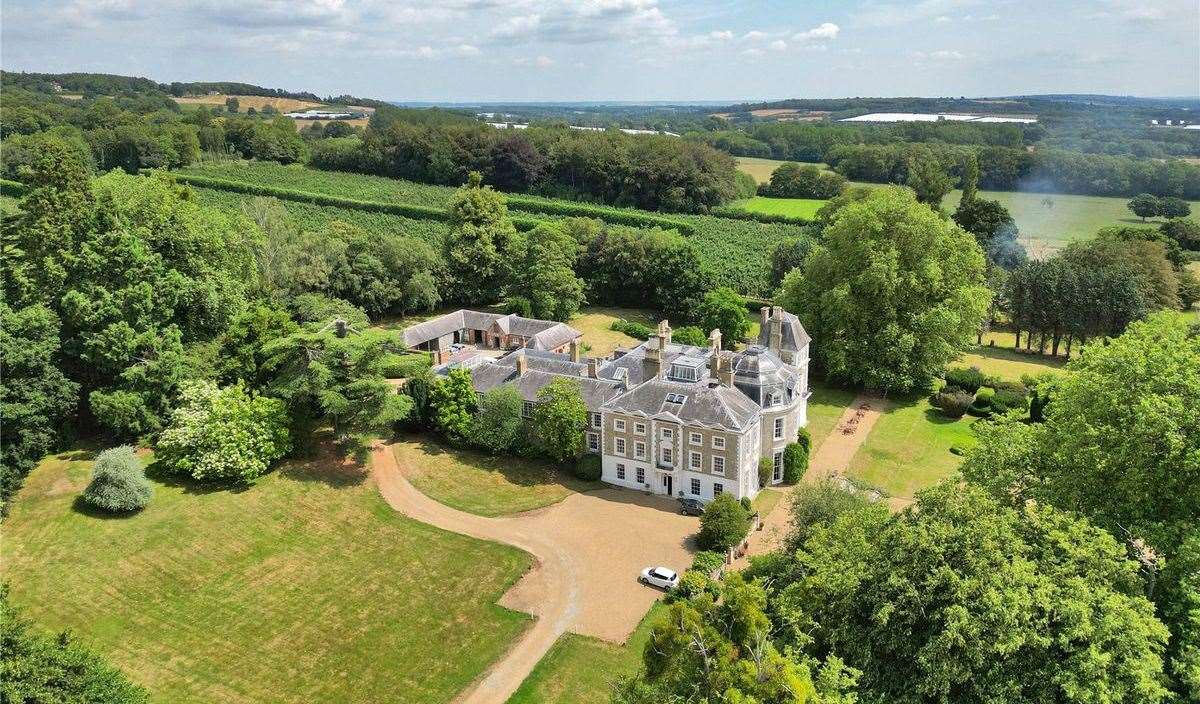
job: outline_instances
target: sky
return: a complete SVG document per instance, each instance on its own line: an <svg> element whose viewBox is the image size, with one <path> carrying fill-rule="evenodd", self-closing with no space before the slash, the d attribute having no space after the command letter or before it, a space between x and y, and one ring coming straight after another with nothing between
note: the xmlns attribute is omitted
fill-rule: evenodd
<svg viewBox="0 0 1200 704"><path fill-rule="evenodd" d="M89 71L145 76L159 81L228 80L328 95L345 93L396 101L755 100L794 97L989 96L1062 92L1157 96L1200 95L1200 0L655 0L279 0L4 0L0 14L0 64L4 69L48 72Z"/></svg>

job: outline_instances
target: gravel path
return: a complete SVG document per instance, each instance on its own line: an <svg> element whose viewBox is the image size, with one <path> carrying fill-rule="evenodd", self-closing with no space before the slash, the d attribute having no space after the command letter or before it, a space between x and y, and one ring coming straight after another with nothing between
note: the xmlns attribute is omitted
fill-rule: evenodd
<svg viewBox="0 0 1200 704"><path fill-rule="evenodd" d="M620 489L605 489L571 496L550 507L506 517L487 518L452 509L425 496L408 482L389 445L376 446L371 470L383 498L398 512L430 525L481 539L509 544L534 555L537 564L500 599L500 605L534 615L534 623L498 662L455 700L464 704L503 704L562 634L569 631L623 644L661 592L637 583L637 573L645 566L661 564L681 571L690 565L697 519L678 515L674 500Z"/></svg>

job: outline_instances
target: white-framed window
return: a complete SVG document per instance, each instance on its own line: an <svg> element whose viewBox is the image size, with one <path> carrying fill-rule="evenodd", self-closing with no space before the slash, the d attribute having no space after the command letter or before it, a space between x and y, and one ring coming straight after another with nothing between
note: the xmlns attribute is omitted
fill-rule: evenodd
<svg viewBox="0 0 1200 704"><path fill-rule="evenodd" d="M626 430L626 423L624 419L614 419L614 428L616 431L623 432Z"/></svg>
<svg viewBox="0 0 1200 704"><path fill-rule="evenodd" d="M697 478L691 478L690 485L691 493L696 496L700 495L701 491L701 481Z"/></svg>
<svg viewBox="0 0 1200 704"><path fill-rule="evenodd" d="M776 452L773 456L773 474L772 472L773 481L781 481L783 477L783 452Z"/></svg>
<svg viewBox="0 0 1200 704"><path fill-rule="evenodd" d="M690 452L689 459L689 467L694 470L702 470L702 455L698 452Z"/></svg>
<svg viewBox="0 0 1200 704"><path fill-rule="evenodd" d="M713 456L711 466L713 474L724 475L725 471L725 458L722 456Z"/></svg>
<svg viewBox="0 0 1200 704"><path fill-rule="evenodd" d="M634 456L636 457L634 458L645 459L646 455L646 446L645 442L637 441L635 443Z"/></svg>
<svg viewBox="0 0 1200 704"><path fill-rule="evenodd" d="M663 464L668 465L673 465L673 453L671 448L667 447L663 447L661 450L661 459Z"/></svg>
<svg viewBox="0 0 1200 704"><path fill-rule="evenodd" d="M711 445L713 449L724 450L726 446L725 438L720 436L714 436L712 439Z"/></svg>
<svg viewBox="0 0 1200 704"><path fill-rule="evenodd" d="M634 430L635 434L644 435L646 431L646 425L643 423L635 423Z"/></svg>
<svg viewBox="0 0 1200 704"><path fill-rule="evenodd" d="M528 418L533 417L534 407L534 402L528 401L522 401L522 416Z"/></svg>
<svg viewBox="0 0 1200 704"><path fill-rule="evenodd" d="M661 428L661 434L663 438L668 440L673 439L673 429L668 427Z"/></svg>
<svg viewBox="0 0 1200 704"><path fill-rule="evenodd" d="M587 443L589 450L594 451L599 451L599 435L595 433L587 433Z"/></svg>
<svg viewBox="0 0 1200 704"><path fill-rule="evenodd" d="M694 445L698 445L702 444L702 437L701 433L695 432L690 432L690 443Z"/></svg>
<svg viewBox="0 0 1200 704"><path fill-rule="evenodd" d="M640 466L636 468L636 477L637 483L641 484L645 484L645 469Z"/></svg>
<svg viewBox="0 0 1200 704"><path fill-rule="evenodd" d="M621 480L625 480L626 476L626 470L625 465L621 463L616 463L616 473L617 479Z"/></svg>
<svg viewBox="0 0 1200 704"><path fill-rule="evenodd" d="M774 419L773 434L774 439L782 439L784 436L784 420L783 416L778 418Z"/></svg>
<svg viewBox="0 0 1200 704"><path fill-rule="evenodd" d="M781 401L781 395L777 392L771 392L768 397L768 406L773 406L780 405Z"/></svg>
<svg viewBox="0 0 1200 704"><path fill-rule="evenodd" d="M602 424L602 418L600 413L590 413L591 421L591 426L594 428L600 428Z"/></svg>
<svg viewBox="0 0 1200 704"><path fill-rule="evenodd" d="M718 496L723 493L723 484L718 482L714 482L713 487L713 495L714 497Z"/></svg>
<svg viewBox="0 0 1200 704"><path fill-rule="evenodd" d="M626 453L626 442L625 438L618 437L614 439L615 453L618 455L624 456Z"/></svg>

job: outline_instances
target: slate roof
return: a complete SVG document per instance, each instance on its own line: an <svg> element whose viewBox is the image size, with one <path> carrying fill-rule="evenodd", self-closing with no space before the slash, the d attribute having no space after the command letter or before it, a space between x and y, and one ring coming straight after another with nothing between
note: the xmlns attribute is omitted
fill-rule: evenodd
<svg viewBox="0 0 1200 704"><path fill-rule="evenodd" d="M411 348L463 329L490 331L494 324L504 333L529 338L525 346L537 350L550 350L569 343L573 339L580 337L582 333L563 323L522 317L514 315L505 315L462 309L408 327L403 332L404 344Z"/></svg>
<svg viewBox="0 0 1200 704"><path fill-rule="evenodd" d="M685 423L740 431L753 424L760 413L759 407L738 390L720 385L714 380L707 379L694 383L682 383L663 380L653 380L643 383L612 399L604 406L605 410L651 417L669 417ZM669 402L669 395L684 396L683 404Z"/></svg>
<svg viewBox="0 0 1200 704"><path fill-rule="evenodd" d="M797 352L810 342L810 337L796 315L782 310L778 313L782 316L782 347L786 350ZM770 345L770 325L761 325L758 343L765 347Z"/></svg>
<svg viewBox="0 0 1200 704"><path fill-rule="evenodd" d="M512 352L498 359L476 358L469 360L472 364L444 364L434 369L436 373L444 375L455 367L470 368L473 386L478 393L485 393L504 384L512 384L526 401L536 401L538 391L556 378L563 377L571 378L580 384L582 398L589 411L598 412L603 404L624 390L617 381L606 379L593 379L586 376L587 364L572 362L568 356L560 353L521 350ZM523 377L517 374L517 359L522 353L526 357L527 369Z"/></svg>

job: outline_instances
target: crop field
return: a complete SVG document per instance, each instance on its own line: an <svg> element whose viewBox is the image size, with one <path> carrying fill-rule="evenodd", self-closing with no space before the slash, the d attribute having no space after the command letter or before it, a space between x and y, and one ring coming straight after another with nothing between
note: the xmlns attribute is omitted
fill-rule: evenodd
<svg viewBox="0 0 1200 704"><path fill-rule="evenodd" d="M689 236L702 258L717 274L719 283L750 295L764 295L769 291L768 273L770 252L780 240L803 233L803 228L792 224L765 223L704 215L650 212L619 208L604 208L615 215L627 214L683 222L694 230ZM221 161L204 163L181 169L181 173L372 201L409 203L429 207L446 207L456 189L367 175L322 171L295 165L284 166L268 162ZM284 201L285 206L304 227L321 226L331 220L340 219L369 229L383 227L380 231L404 232L400 227L418 227L421 237L440 238L446 231L444 224L432 221L418 221L392 215ZM197 188L203 202L232 209L253 196ZM553 207L578 203L521 195L524 200ZM559 219L564 216L513 210L513 216Z"/></svg>
<svg viewBox="0 0 1200 704"><path fill-rule="evenodd" d="M809 199L773 198L758 196L752 198L736 201L730 206L752 212L756 212L770 215L779 215L807 219L814 219L818 210L825 204L826 200Z"/></svg>
<svg viewBox="0 0 1200 704"><path fill-rule="evenodd" d="M1102 227L1117 225L1142 225L1143 223L1127 209L1128 198L1000 191L980 191L980 197L998 201L1012 214L1020 232L1020 239L1030 253L1036 256L1042 256L1062 247L1071 241L1091 237ZM756 158L737 158L738 168L761 181L769 180L771 173L784 161ZM761 200L777 200L790 204L792 199L772 199L754 198L732 204L747 210L792 215L789 209L802 207L797 205L764 205ZM961 190L953 190L943 201L943 208L950 212L956 208L961 197ZM886 184L864 183L855 182L855 186L880 187ZM1200 201L1191 201L1193 212L1200 212ZM1151 219L1145 225L1156 226L1161 219Z"/></svg>
<svg viewBox="0 0 1200 704"><path fill-rule="evenodd" d="M527 616L499 607L495 602L531 565L531 556L512 548L437 529L399 514L384 502L364 468L329 457L306 463L289 463L241 491L203 486L151 473L155 496L143 512L127 517L99 516L76 507L76 498L91 474L91 452L78 451L47 458L28 478L5 523L0 579L11 584L11 599L45 629L69 629L151 691L156 702L352 702L399 701L430 704L448 702L501 655L530 622Z"/></svg>
<svg viewBox="0 0 1200 704"><path fill-rule="evenodd" d="M282 112L301 111L309 109L322 107L324 103L283 97L235 95L216 94L215 95L176 97L175 101L182 105L218 105L224 108L225 102L228 98L236 98L239 104L239 110L243 112L248 108L252 107L256 110L261 110L268 105Z"/></svg>

